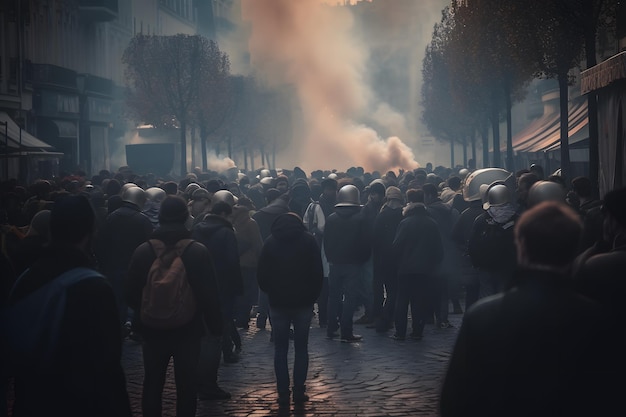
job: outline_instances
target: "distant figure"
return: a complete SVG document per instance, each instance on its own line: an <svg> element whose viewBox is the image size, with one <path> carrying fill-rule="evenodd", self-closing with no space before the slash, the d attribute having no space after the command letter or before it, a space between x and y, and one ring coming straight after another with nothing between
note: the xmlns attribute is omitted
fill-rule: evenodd
<svg viewBox="0 0 626 417"><path fill-rule="evenodd" d="M321 291L323 276L321 253L314 237L307 231L300 218L293 213L279 215L273 223L270 237L266 240L261 253L257 273L260 288L268 294L271 312L275 348L274 365L277 383L278 401L281 406L288 406L290 401L290 382L287 357L289 345L290 327L293 323L295 354L293 376L293 399L295 403L308 401L305 384L308 368L308 339L314 304Z"/></svg>
<svg viewBox="0 0 626 417"><path fill-rule="evenodd" d="M6 357L2 359L14 366L15 390L14 416L130 416L131 412L121 362L122 343L115 297L111 285L95 270L90 247L94 233L95 216L88 200L83 196L69 196L56 200L49 219L51 243L43 252L41 256L15 284L8 303L13 308L30 303L34 299L39 301L28 308L40 320L31 323L27 321L30 314L24 314L18 318L25 321L20 329L31 335L34 326L41 326L41 320L45 320L47 330L53 330L51 338L39 345L26 359L26 364L16 365L16 360ZM9 337L22 338L22 332ZM54 303L52 311L46 302ZM55 293L62 298L53 298Z"/></svg>
<svg viewBox="0 0 626 417"><path fill-rule="evenodd" d="M510 290L477 302L466 314L450 362L441 393L441 416L563 416L620 415L625 413L621 395L624 391L624 348L615 323L608 318L600 305L574 291L570 274L571 265L577 253L582 227L578 215L562 203L544 202L526 211L515 225L518 264L522 268Z"/></svg>

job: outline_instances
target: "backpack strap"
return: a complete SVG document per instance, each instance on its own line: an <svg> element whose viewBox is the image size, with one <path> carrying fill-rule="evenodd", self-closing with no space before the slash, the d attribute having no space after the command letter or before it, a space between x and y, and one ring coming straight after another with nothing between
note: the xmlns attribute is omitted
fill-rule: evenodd
<svg viewBox="0 0 626 417"><path fill-rule="evenodd" d="M166 251L167 247L163 241L156 239L149 239L148 242L152 248L157 258L163 255ZM175 248L177 252L177 257L182 257L183 254L190 245L196 241L193 239L181 239L175 244Z"/></svg>
<svg viewBox="0 0 626 417"><path fill-rule="evenodd" d="M46 288L50 289L53 288L66 288L87 278L97 278L104 279L105 277L98 272L92 269L84 267L77 267L66 271L46 284L39 289ZM17 278L10 292L9 298L12 298L15 290L26 275L28 275L30 268L28 268Z"/></svg>

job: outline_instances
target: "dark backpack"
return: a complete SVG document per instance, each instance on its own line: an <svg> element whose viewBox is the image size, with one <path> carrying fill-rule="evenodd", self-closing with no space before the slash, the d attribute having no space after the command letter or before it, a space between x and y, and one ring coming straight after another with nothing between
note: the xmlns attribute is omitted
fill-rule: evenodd
<svg viewBox="0 0 626 417"><path fill-rule="evenodd" d="M65 313L67 288L85 279L105 279L102 275L90 268L75 268L67 271L51 281L3 310L2 317L1 333L6 340L6 350L5 359L10 371L25 371L29 369L36 371L47 368L57 354L61 324ZM25 271L18 279L13 287L12 293L22 278L29 271Z"/></svg>
<svg viewBox="0 0 626 417"><path fill-rule="evenodd" d="M468 245L468 253L474 266L485 270L508 269L514 267L516 260L516 256L514 240L514 226L517 220L518 216L516 215L503 224L498 223L489 217L480 226L470 238Z"/></svg>
<svg viewBox="0 0 626 417"><path fill-rule="evenodd" d="M143 289L140 315L142 323L148 327L160 329L171 329L179 327L191 321L196 313L196 300L188 281L186 269L181 257L188 246L195 241L191 239L182 239L172 247L167 247L161 240L151 239L149 243L153 249L156 257L149 270L146 283Z"/></svg>

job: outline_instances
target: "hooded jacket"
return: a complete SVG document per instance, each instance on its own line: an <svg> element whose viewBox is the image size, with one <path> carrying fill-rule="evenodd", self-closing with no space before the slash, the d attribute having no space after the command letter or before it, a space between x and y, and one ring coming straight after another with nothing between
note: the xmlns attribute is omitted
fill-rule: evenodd
<svg viewBox="0 0 626 417"><path fill-rule="evenodd" d="M212 214L207 214L203 220L194 226L192 232L192 238L206 246L214 262L215 269L221 294L225 296L233 296L243 294L243 280L240 267L238 246L232 224L226 219L220 216Z"/></svg>
<svg viewBox="0 0 626 417"><path fill-rule="evenodd" d="M406 206L403 213L405 217L398 226L393 243L393 250L397 258L398 274L429 274L435 272L443 259L444 252L442 240L437 223L428 213L424 205L419 203L413 203Z"/></svg>
<svg viewBox="0 0 626 417"><path fill-rule="evenodd" d="M185 268L188 281L196 300L197 310L193 319L188 323L178 328L168 330L154 329L142 326L141 321L137 323L146 339L167 339L178 340L188 338L200 338L204 333L204 324L213 335L221 335L223 331L222 316L220 310L218 284L213 266L212 257L204 246L197 241L188 246L181 256ZM142 294L150 268L156 257L154 250L149 242L145 242L137 248L132 258L126 283L126 300L129 306L138 312L141 310ZM150 238L162 241L166 246L174 246L179 240L190 238L190 232L181 224L165 224L155 231Z"/></svg>
<svg viewBox="0 0 626 417"><path fill-rule="evenodd" d="M327 218L324 233L324 248L326 256L330 264L361 264L367 262L370 257L371 252L370 239L370 226L362 212L360 206L349 207L336 207L336 211Z"/></svg>
<svg viewBox="0 0 626 417"><path fill-rule="evenodd" d="M250 210L244 206L235 205L233 208L233 224L238 245L240 257L240 266L243 268L256 268L263 242L258 224L249 215Z"/></svg>
<svg viewBox="0 0 626 417"><path fill-rule="evenodd" d="M267 239L271 232L271 226L274 220L280 215L289 212L288 201L288 195L282 195L274 200L272 203L258 210L252 217L257 222L263 240Z"/></svg>
<svg viewBox="0 0 626 417"><path fill-rule="evenodd" d="M262 250L257 270L257 277L260 289L268 293L270 305L275 308L303 308L312 307L319 295L322 287L323 274L321 254L315 238L307 232L301 220L292 213L279 215L272 225L271 234L266 241Z"/></svg>

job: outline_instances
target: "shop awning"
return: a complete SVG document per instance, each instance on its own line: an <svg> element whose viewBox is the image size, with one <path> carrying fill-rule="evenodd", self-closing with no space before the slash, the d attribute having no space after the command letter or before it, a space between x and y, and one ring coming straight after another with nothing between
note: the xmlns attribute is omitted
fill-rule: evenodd
<svg viewBox="0 0 626 417"><path fill-rule="evenodd" d="M8 138L8 146L11 151L21 151L25 150L30 151L38 151L40 152L52 149L53 147L37 138L18 126L9 116L6 112L0 112L0 146L4 147L7 142L7 137L5 137L5 132L7 132ZM5 129L5 123L7 123L6 130Z"/></svg>
<svg viewBox="0 0 626 417"><path fill-rule="evenodd" d="M524 129L514 136L512 140L513 146L515 152L542 152L560 149L560 114L557 112L542 117L533 121ZM585 97L570 101L568 112L568 133L570 145L583 141L589 138L588 122L587 101ZM501 148L502 152L506 150L506 142Z"/></svg>

